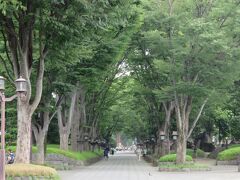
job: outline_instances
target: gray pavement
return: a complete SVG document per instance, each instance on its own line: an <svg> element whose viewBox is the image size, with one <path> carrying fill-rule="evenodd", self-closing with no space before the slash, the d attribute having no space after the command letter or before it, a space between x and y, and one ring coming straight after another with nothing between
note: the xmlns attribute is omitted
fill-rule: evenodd
<svg viewBox="0 0 240 180"><path fill-rule="evenodd" d="M159 172L156 167L151 166L143 160L138 161L136 155L130 152L121 152L114 155L115 156L110 156L109 160L103 160L93 165L86 167L80 167L76 169L68 171L59 171L59 174L62 180L240 180L240 173L237 172L237 166L213 166L213 171L201 172L178 172L180 173L172 172Z"/></svg>

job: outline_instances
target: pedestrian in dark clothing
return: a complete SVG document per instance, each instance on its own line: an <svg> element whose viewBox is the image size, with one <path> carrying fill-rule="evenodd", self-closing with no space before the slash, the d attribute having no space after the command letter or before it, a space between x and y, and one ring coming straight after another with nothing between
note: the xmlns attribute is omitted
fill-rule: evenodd
<svg viewBox="0 0 240 180"><path fill-rule="evenodd" d="M114 150L115 149L111 148L111 155L114 155Z"/></svg>
<svg viewBox="0 0 240 180"><path fill-rule="evenodd" d="M109 148L107 146L104 150L104 158L107 159L108 159Z"/></svg>

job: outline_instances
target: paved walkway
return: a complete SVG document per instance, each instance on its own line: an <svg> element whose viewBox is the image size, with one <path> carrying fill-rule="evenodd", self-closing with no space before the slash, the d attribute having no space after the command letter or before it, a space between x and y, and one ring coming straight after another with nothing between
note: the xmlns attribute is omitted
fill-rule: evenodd
<svg viewBox="0 0 240 180"><path fill-rule="evenodd" d="M182 172L178 173L166 172L158 172L156 168L151 166L142 160L143 161L138 161L136 155L130 152L122 152L110 157L109 160L103 160L91 166L86 167L82 167L79 169L68 171L60 171L59 173L62 180L240 180L240 173L237 172L237 166L224 166L214 167L212 171L206 172Z"/></svg>

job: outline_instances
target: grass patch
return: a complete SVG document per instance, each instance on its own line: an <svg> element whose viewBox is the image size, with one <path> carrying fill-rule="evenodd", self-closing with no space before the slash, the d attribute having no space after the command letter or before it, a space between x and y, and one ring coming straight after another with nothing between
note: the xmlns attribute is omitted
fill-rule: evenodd
<svg viewBox="0 0 240 180"><path fill-rule="evenodd" d="M176 162L176 154L170 154L160 157L159 161L162 162ZM192 157L188 155L186 155L186 161L193 161Z"/></svg>
<svg viewBox="0 0 240 180"><path fill-rule="evenodd" d="M54 169L49 167L36 165L28 164L14 164L10 165L6 165L6 176L9 177L14 177L38 176L51 177L51 179L58 179L57 171Z"/></svg>
<svg viewBox="0 0 240 180"><path fill-rule="evenodd" d="M101 155L102 155L102 151L97 151L91 152L93 151L81 152L76 152L68 150L68 151L63 150L53 147L48 147L47 150L47 154L58 154L63 155L70 158L77 160L84 160L82 161L97 157Z"/></svg>
<svg viewBox="0 0 240 180"><path fill-rule="evenodd" d="M192 163L193 164L168 164L160 165L161 168L174 169L178 169L182 170L180 169L186 169L184 168L189 169L205 169L209 168L208 166L200 164L196 164Z"/></svg>
<svg viewBox="0 0 240 180"><path fill-rule="evenodd" d="M104 155L102 150L95 150L94 152L90 151L84 152L77 152L69 150L67 151L59 149L59 145L54 144L50 144L48 145L47 146L47 154L58 154L77 160L86 160L100 156ZM6 150L10 149L14 152L16 152L16 146L8 146L6 149ZM32 151L33 153L37 153L37 147L33 146L32 149Z"/></svg>
<svg viewBox="0 0 240 180"><path fill-rule="evenodd" d="M59 149L60 147L60 145L58 144L49 144L48 143L47 148L55 148Z"/></svg>
<svg viewBox="0 0 240 180"><path fill-rule="evenodd" d="M8 149L10 149L14 152L16 152L16 146L8 146L6 147L6 151L7 153ZM37 152L37 148L34 146L32 146L32 152L35 153Z"/></svg>
<svg viewBox="0 0 240 180"><path fill-rule="evenodd" d="M232 147L234 148L227 149L219 153L217 159L220 160L224 161L231 160L236 160L237 158L240 154L240 147Z"/></svg>
<svg viewBox="0 0 240 180"><path fill-rule="evenodd" d="M230 144L228 148L231 148L240 147L240 144L232 144L231 146Z"/></svg>

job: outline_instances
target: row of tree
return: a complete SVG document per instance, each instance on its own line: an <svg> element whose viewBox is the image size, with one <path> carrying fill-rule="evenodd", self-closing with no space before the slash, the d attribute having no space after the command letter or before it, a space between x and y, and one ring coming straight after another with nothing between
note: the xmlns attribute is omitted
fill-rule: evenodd
<svg viewBox="0 0 240 180"><path fill-rule="evenodd" d="M51 120L57 117L60 137L60 149L68 149L69 137L71 133L71 148L76 151L79 150L84 150L88 147L79 147L78 144L86 133L92 139L99 136L98 124L102 117L104 109L108 106L107 95L115 76L119 72L119 67L126 53L126 50L131 39L132 34L136 32L141 23L141 14L138 7L138 2L134 2L126 0L120 1L111 0L107 1L52 0L52 1L11 0L1 2L0 7L0 27L1 33L0 37L1 57L1 74L7 78L9 86L6 94L14 92L14 80L20 76L27 80L28 88L26 96L17 98L17 122L17 139L16 162L21 163L29 163L31 150L31 132L33 131L38 151L38 156L37 160L40 164L44 162L44 144ZM14 126L12 122L9 129Z"/></svg>
<svg viewBox="0 0 240 180"><path fill-rule="evenodd" d="M238 102L236 96L237 90L232 88L234 84L239 78L239 27L239 1L214 1L210 0L192 1L185 0L181 1L168 0L164 1L143 1L145 12L145 19L140 31L134 35L130 48L128 56L128 64L136 81L141 85L135 94L138 100L138 105L142 104L147 110L138 109L142 114L146 113L149 115L143 115L148 124L147 128L148 134L154 135L157 139L158 148L157 152L161 154L169 153L170 149L170 143L165 144L166 148L162 148L160 135L163 131L168 142L172 133L170 130L174 130L178 132L177 148L177 163L184 163L186 154L187 143L190 139L200 119L205 119L205 123L201 127L210 127L215 130L214 124L220 123L219 128L224 121L229 121L229 107L228 103L232 104ZM235 125L239 124L239 120L235 115ZM238 106L234 105L233 109Z"/></svg>
<svg viewBox="0 0 240 180"><path fill-rule="evenodd" d="M217 122L220 127L224 127L224 122L231 123L235 126L238 122L238 89L239 47L240 38L239 33L239 1L187 0L178 1L170 0L157 1L153 0L132 1L128 0L119 1L113 0L88 1L80 0L69 1L65 0L39 1L23 0L11 0L0 3L0 59L1 63L0 72L7 78L9 86L6 91L6 95L14 92L14 79L22 76L28 81L28 91L25 97L19 97L17 103L17 118L13 106L9 106L7 113L13 117L8 125L7 131L10 133L17 129L17 162L29 163L31 150L31 132L33 131L38 151L38 163L44 163L44 146L51 122L56 119L58 123L53 127L59 130L60 149L68 149L69 140L73 151L88 150L88 146L82 142L86 134L92 140L101 137L109 141L112 134L117 131L124 131L129 137L143 139L152 135L157 139L156 153L163 155L170 152L170 142L163 148L160 137L162 130L169 141L172 130L178 130L177 150L177 163L184 163L185 159L187 142L191 136L197 134L193 130L203 128L208 129L210 133ZM231 122L228 122L229 116L233 117ZM212 119L217 120L212 124Z"/></svg>

